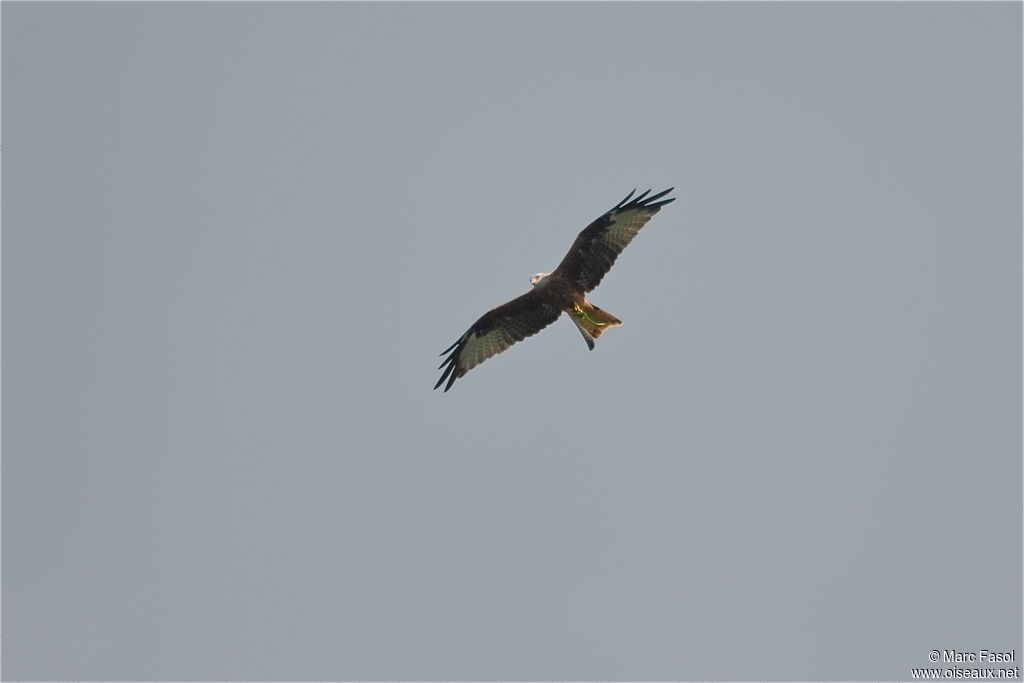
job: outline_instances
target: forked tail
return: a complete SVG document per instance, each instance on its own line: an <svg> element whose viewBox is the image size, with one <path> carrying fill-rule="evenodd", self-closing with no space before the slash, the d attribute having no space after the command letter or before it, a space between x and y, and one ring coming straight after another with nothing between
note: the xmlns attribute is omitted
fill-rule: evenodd
<svg viewBox="0 0 1024 683"><path fill-rule="evenodd" d="M581 304L575 304L573 308L566 310L582 334L590 350L593 350L595 341L608 328L621 325L621 321L615 317L586 300Z"/></svg>

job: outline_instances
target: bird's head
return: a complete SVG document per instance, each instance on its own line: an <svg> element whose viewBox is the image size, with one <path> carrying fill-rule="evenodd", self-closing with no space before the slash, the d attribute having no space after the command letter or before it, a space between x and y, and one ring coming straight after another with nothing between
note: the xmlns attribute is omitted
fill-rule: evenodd
<svg viewBox="0 0 1024 683"><path fill-rule="evenodd" d="M532 276L530 280L532 285L536 286L540 284L547 279L550 273L537 273Z"/></svg>

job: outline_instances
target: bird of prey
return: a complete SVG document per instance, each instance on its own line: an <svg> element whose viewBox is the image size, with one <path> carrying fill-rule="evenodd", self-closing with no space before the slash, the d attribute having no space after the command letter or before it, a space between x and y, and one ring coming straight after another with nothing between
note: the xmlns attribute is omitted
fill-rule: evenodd
<svg viewBox="0 0 1024 683"><path fill-rule="evenodd" d="M532 290L484 314L453 344L439 355L449 354L439 367L445 369L434 388L438 388L447 380L444 391L448 391L456 380L484 361L545 328L566 311L581 332L589 349L593 350L595 341L608 328L622 324L620 320L586 300L585 294L595 289L621 253L653 215L675 198L661 199L675 188L669 189L649 197L650 189L632 199L635 189L614 207L582 230L557 268L552 273L538 273L531 277Z"/></svg>

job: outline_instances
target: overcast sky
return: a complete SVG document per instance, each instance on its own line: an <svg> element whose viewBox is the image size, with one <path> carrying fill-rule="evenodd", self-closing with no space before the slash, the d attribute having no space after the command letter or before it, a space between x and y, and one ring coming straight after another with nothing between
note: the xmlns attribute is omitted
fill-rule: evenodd
<svg viewBox="0 0 1024 683"><path fill-rule="evenodd" d="M3 4L3 675L4 679L720 679L904 680L936 650L1022 650L1021 3L553 4ZM676 198L646 226L590 299L624 321L590 351L567 319L472 371L446 394L433 390L440 353L485 311L528 290L530 274L554 268L579 230L632 190L675 186Z"/></svg>

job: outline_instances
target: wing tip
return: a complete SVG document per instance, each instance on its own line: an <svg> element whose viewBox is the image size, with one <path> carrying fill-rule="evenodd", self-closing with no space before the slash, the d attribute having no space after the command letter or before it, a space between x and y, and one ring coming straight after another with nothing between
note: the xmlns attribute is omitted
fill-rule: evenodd
<svg viewBox="0 0 1024 683"><path fill-rule="evenodd" d="M674 201L676 197L660 200L675 189L673 186L654 195L648 196L652 190L649 189L632 199L635 189L612 210L626 210L634 208L642 208L652 210L656 210L665 205Z"/></svg>
<svg viewBox="0 0 1024 683"><path fill-rule="evenodd" d="M438 388L447 380L449 380L443 391L446 392L450 389L454 382L462 373L456 372L457 357L466 339L466 335L463 335L453 344L440 355L449 354L438 367L438 369L444 368L443 373L433 388L435 390Z"/></svg>

